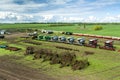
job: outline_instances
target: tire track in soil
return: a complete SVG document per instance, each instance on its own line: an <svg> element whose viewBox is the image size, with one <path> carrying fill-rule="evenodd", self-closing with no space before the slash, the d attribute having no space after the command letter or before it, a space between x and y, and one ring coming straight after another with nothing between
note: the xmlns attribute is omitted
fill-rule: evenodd
<svg viewBox="0 0 120 80"><path fill-rule="evenodd" d="M104 70L92 73L88 74L85 75L91 75L101 73L114 70L114 69L119 68L120 68L120 64L119 66L117 66Z"/></svg>
<svg viewBox="0 0 120 80"><path fill-rule="evenodd" d="M113 76L109 77L108 80L113 80L117 78L120 78L120 66L117 70L116 67L114 70L117 74L114 75L113 73Z"/></svg>
<svg viewBox="0 0 120 80"><path fill-rule="evenodd" d="M24 76L20 76L11 72L1 69L0 70L0 75L7 77L2 80L31 80L31 79Z"/></svg>
<svg viewBox="0 0 120 80"><path fill-rule="evenodd" d="M120 79L120 74L113 76L107 80L114 80L114 79L119 77Z"/></svg>
<svg viewBox="0 0 120 80"><path fill-rule="evenodd" d="M108 78L108 80L114 80L112 79L120 77L120 65L113 67L108 69L96 72L84 75L84 76L88 76L93 75L100 74L111 71L114 71L119 74L116 74Z"/></svg>
<svg viewBox="0 0 120 80"><path fill-rule="evenodd" d="M27 67L21 64L14 62L13 61L15 57L11 56L13 57L9 56L3 56L5 57L0 57L0 80L2 79L3 80L56 80L50 76L43 73L42 72L42 71L30 68L31 67ZM16 57L16 58L20 59L17 57ZM7 78L9 79L6 79Z"/></svg>

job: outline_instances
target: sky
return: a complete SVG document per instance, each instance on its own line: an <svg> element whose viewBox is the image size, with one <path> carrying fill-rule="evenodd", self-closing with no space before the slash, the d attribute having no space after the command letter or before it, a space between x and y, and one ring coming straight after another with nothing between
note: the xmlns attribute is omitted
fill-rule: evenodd
<svg viewBox="0 0 120 80"><path fill-rule="evenodd" d="M94 22L120 22L120 0L0 0L0 23L10 23L35 22Z"/></svg>

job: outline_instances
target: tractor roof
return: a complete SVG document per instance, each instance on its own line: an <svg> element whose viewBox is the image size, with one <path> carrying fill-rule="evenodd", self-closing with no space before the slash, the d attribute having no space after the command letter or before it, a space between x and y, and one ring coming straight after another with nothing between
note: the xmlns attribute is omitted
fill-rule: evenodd
<svg viewBox="0 0 120 80"><path fill-rule="evenodd" d="M67 38L64 36L59 36L59 38Z"/></svg>
<svg viewBox="0 0 120 80"><path fill-rule="evenodd" d="M59 37L57 36L51 36L54 37Z"/></svg>
<svg viewBox="0 0 120 80"><path fill-rule="evenodd" d="M85 38L77 38L77 40L85 40Z"/></svg>
<svg viewBox="0 0 120 80"><path fill-rule="evenodd" d="M91 39L88 41L94 41L99 39L93 38L95 39Z"/></svg>
<svg viewBox="0 0 120 80"><path fill-rule="evenodd" d="M74 39L74 37L68 37L68 39Z"/></svg>

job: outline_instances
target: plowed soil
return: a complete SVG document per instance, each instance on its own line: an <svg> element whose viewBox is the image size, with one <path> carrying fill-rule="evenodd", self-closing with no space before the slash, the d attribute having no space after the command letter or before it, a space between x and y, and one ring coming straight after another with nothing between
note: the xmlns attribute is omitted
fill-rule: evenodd
<svg viewBox="0 0 120 80"><path fill-rule="evenodd" d="M51 77L43 73L41 72L43 71L33 69L29 67L27 67L21 64L14 62L14 59L19 59L19 56L18 58L16 57L7 56L4 56L0 57L0 80L56 80Z"/></svg>

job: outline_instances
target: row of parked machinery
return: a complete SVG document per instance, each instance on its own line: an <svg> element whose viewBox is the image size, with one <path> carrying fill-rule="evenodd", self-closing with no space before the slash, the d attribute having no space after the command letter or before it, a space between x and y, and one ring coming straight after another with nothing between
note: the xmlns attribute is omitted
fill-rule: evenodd
<svg viewBox="0 0 120 80"><path fill-rule="evenodd" d="M85 42L85 38L79 38L75 39L74 37L67 37L67 38L63 36L46 36L40 35L36 38L39 40L42 40L56 42L60 42L69 44L73 44L83 46L96 48L99 47L101 49L103 49L115 51L115 49L113 45L113 40L108 40L104 42L104 46L102 46L98 45L98 39L94 38L95 39L89 39L88 43Z"/></svg>

